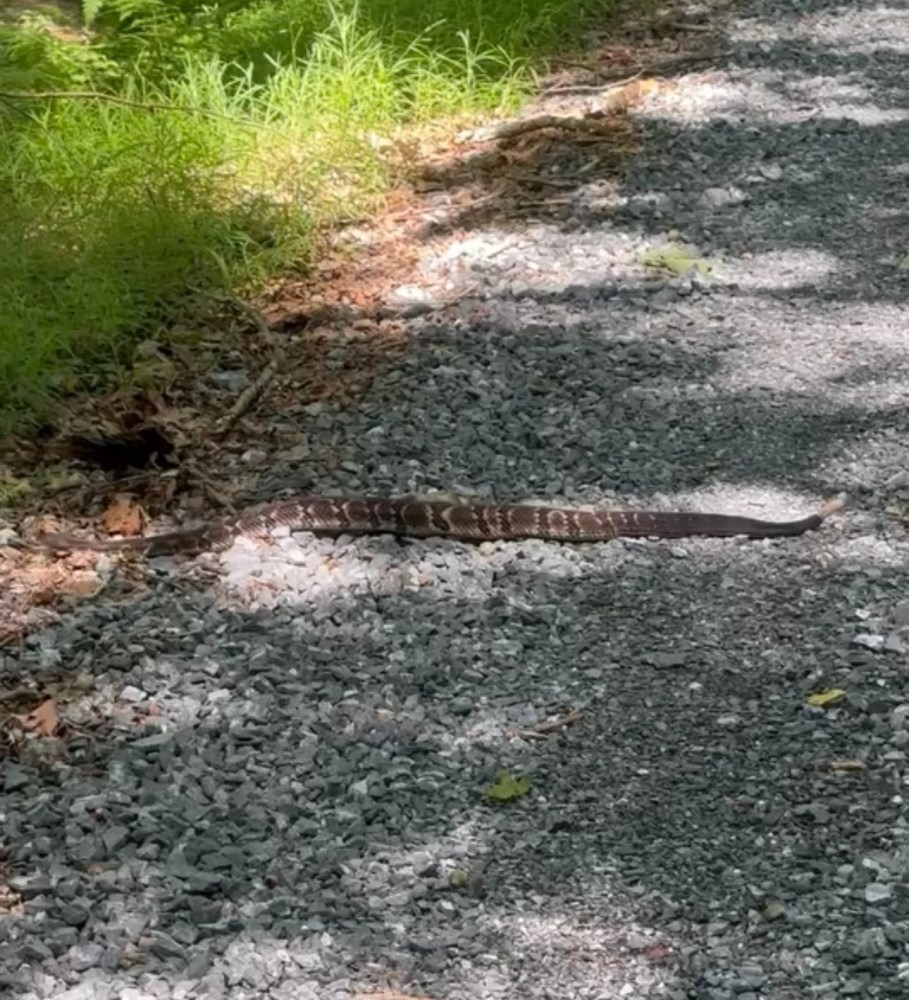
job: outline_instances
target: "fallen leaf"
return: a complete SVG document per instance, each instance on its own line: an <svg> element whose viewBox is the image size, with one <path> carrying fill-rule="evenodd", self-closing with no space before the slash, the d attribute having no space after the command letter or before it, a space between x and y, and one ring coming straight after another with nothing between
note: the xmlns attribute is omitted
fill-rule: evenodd
<svg viewBox="0 0 909 1000"><path fill-rule="evenodd" d="M23 723L24 728L46 738L52 736L58 726L59 720L55 704L53 699L48 699L39 705L25 716L20 716Z"/></svg>
<svg viewBox="0 0 909 1000"><path fill-rule="evenodd" d="M693 257L688 250L682 247L667 247L667 248L651 250L642 254L639 259L643 266L655 269L668 270L677 275L684 275L693 269L702 274L708 274L714 269L715 263L707 259Z"/></svg>
<svg viewBox="0 0 909 1000"><path fill-rule="evenodd" d="M515 776L506 771L500 771L495 781L486 791L486 796L496 801L510 801L524 796L530 788L531 784L530 778L526 776Z"/></svg>
<svg viewBox="0 0 909 1000"><path fill-rule="evenodd" d="M809 706L824 708L841 700L845 695L845 691L838 688L830 688L807 695L805 701Z"/></svg>
<svg viewBox="0 0 909 1000"><path fill-rule="evenodd" d="M146 515L140 504L132 497L126 494L118 494L101 516L101 522L106 533L128 536L140 535L146 522Z"/></svg>

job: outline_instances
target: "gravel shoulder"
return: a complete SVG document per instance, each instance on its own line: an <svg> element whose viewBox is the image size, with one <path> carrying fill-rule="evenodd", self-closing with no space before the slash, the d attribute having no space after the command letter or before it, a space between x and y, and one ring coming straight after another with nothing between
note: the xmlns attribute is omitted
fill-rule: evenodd
<svg viewBox="0 0 909 1000"><path fill-rule="evenodd" d="M845 513L810 536L763 542L700 539L576 546L294 537L247 540L190 566L155 559L141 598L117 582L5 657L1 674L87 678L85 694L67 703L65 747L41 740L0 763L3 879L16 899L0 922L0 990L21 998L83 1000L345 1000L382 991L398 1000L610 1000L621 997L714 1000L905 997L909 988L909 592L904 514L909 497L909 404L905 247L909 15L873 5L752 0L730 16L726 59L683 77L633 110L642 148L619 183L598 176L595 163L553 214L490 222L437 249L428 241L422 266L426 300L442 289L450 306L413 310L402 351L355 405L313 404L305 415L310 454L334 457L316 486L324 492L458 492L481 496L801 516L831 495L848 494ZM681 245L709 266L691 276L646 266L656 251ZM278 462L261 483L262 497L312 484L313 471ZM484 793L502 769L531 779L530 791L516 802L492 804ZM565 176L576 176L581 152L566 148Z"/></svg>

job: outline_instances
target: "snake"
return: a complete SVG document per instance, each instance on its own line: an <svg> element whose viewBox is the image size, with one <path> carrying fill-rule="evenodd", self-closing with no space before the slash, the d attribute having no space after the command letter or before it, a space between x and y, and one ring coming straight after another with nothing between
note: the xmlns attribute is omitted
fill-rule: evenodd
<svg viewBox="0 0 909 1000"><path fill-rule="evenodd" d="M811 515L796 520L777 522L736 515L698 512L617 510L522 503L503 503L397 497L361 497L304 496L278 501L273 501L238 514L166 533L116 539L96 540L65 534L45 534L38 539L38 546L55 551L135 551L151 557L227 547L239 536L258 534L281 527L327 536L381 534L412 538L438 537L477 542L534 538L568 543L603 542L625 537L683 538L688 536L770 538L799 535L815 529L843 506L839 499L826 502Z"/></svg>

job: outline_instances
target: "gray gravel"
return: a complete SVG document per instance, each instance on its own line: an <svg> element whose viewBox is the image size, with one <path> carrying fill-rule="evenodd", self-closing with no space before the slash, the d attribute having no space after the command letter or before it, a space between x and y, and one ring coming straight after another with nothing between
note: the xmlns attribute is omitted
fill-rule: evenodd
<svg viewBox="0 0 909 1000"><path fill-rule="evenodd" d="M456 491L475 495L749 511L768 516L802 516L823 497L848 492L846 515L816 534L782 541L620 542L574 548L538 542L481 544L277 536L271 545L245 539L191 571L158 559L142 600L105 596L63 617L3 663L4 674L87 676L84 695L68 704L65 753L44 741L0 765L0 826L22 912L0 920L0 990L29 1000L340 999L380 989L447 1000L555 1000L900 997L909 996L909 583L909 541L897 515L909 499L909 402L905 246L909 18L903 8L755 0L732 22L729 64L688 78L638 111L645 147L613 194L594 169L557 215L474 230L453 244L426 245L424 295L470 295L408 320L411 348L354 408L317 403L281 419L307 431L312 461L262 476L262 495L316 481L322 491ZM708 274L672 276L641 265L642 253L679 242L715 265ZM521 801L492 806L483 793L502 768L533 779ZM581 719L540 739L527 730L574 707ZM826 708L806 704L805 695L836 687L845 694Z"/></svg>

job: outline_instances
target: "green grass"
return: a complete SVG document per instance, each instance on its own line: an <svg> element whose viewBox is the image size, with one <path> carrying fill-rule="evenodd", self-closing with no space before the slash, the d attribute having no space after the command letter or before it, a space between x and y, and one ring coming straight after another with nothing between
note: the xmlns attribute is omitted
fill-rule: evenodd
<svg viewBox="0 0 909 1000"><path fill-rule="evenodd" d="M40 417L59 396L97 382L126 377L134 346L141 338L162 337L195 296L248 287L310 261L315 227L370 209L394 179L396 165L385 141L436 119L514 107L532 83L535 62L581 27L577 2L520 0L264 0L224 0L206 5L186 0L87 0L83 6L92 30L87 43L72 27L72 3L56 19L43 12L0 25L0 92L97 91L119 100L0 98L0 210L5 238L0 245L0 430Z"/></svg>

